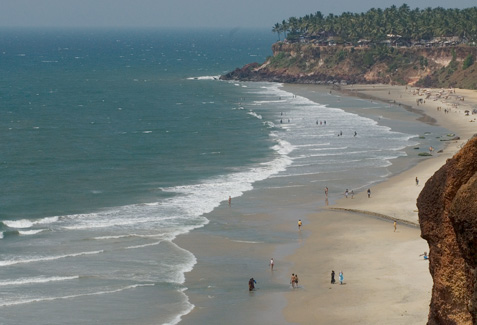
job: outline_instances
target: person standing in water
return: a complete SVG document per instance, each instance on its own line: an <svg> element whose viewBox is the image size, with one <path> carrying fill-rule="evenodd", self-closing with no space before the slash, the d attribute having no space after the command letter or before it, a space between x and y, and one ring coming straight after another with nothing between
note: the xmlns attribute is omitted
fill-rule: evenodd
<svg viewBox="0 0 477 325"><path fill-rule="evenodd" d="M270 264L271 271L273 271L274 265L274 259L272 258L271 257Z"/></svg>
<svg viewBox="0 0 477 325"><path fill-rule="evenodd" d="M300 218L298 221L298 229L301 230L302 222Z"/></svg>
<svg viewBox="0 0 477 325"><path fill-rule="evenodd" d="M256 282L253 277L251 278L250 279L248 284L249 286L249 291L253 291L255 288L254 284L256 284Z"/></svg>

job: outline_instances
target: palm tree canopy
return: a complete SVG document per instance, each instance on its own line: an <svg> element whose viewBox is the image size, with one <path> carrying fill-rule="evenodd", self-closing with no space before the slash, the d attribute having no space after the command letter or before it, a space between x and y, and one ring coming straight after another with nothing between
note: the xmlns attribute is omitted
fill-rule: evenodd
<svg viewBox="0 0 477 325"><path fill-rule="evenodd" d="M340 15L331 14L324 16L319 10L314 14L309 14L299 18L292 17L274 25L273 31L296 36L307 37L315 37L319 35L325 38L336 35L346 42L356 42L360 39L368 39L376 41L386 39L388 35L399 35L400 39L408 42L424 40L430 40L436 37L451 37L458 36L472 42L477 42L477 6L465 9L445 9L441 7L421 9L417 8L413 10L406 4L402 4L398 9L395 5L385 9L373 8L364 13L358 13L344 12Z"/></svg>

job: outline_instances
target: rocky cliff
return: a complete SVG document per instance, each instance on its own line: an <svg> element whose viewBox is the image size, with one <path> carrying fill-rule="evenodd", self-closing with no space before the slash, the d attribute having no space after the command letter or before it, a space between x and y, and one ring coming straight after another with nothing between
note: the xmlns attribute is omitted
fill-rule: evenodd
<svg viewBox="0 0 477 325"><path fill-rule="evenodd" d="M440 87L454 87L472 89L477 89L477 46L463 46L432 48L405 47L401 48L384 46L374 47L328 46L319 46L315 44L277 42L272 47L273 55L261 64L257 63L249 64L223 76L222 79L230 79L254 81L269 81L293 83L371 83L404 84ZM472 64L465 66L464 61L470 56Z"/></svg>
<svg viewBox="0 0 477 325"><path fill-rule="evenodd" d="M419 220L421 228L421 235L428 243L430 248L429 257L429 267L434 283L431 300L428 324L477 324L477 135L475 135L462 149L428 180L418 198Z"/></svg>

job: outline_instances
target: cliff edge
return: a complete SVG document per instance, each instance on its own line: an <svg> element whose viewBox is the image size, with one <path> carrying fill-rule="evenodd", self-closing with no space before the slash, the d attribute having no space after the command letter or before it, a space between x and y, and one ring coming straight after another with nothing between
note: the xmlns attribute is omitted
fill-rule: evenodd
<svg viewBox="0 0 477 325"><path fill-rule="evenodd" d="M421 228L421 235L428 243L430 248L429 257L429 269L434 282L428 320L428 324L477 324L477 135L473 136L461 150L429 179L419 196L417 202L417 206L419 210L419 221Z"/></svg>
<svg viewBox="0 0 477 325"><path fill-rule="evenodd" d="M351 84L362 83L404 84L425 87L453 87L469 89L477 89L477 46L459 46L434 48L412 47L392 47L388 46L370 47L336 46L322 46L314 44L278 42L272 45L273 55L263 63L252 63L221 76L221 79L230 80L255 81L266 81L290 83L334 84L341 83Z"/></svg>

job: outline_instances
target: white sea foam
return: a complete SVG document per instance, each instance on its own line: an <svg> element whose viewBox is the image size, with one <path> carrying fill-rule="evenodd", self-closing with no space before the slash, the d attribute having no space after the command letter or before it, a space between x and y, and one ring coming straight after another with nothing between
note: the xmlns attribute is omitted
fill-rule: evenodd
<svg viewBox="0 0 477 325"><path fill-rule="evenodd" d="M216 75L218 76L207 76L191 77L187 78L187 80L218 80L220 77L220 75Z"/></svg>
<svg viewBox="0 0 477 325"><path fill-rule="evenodd" d="M3 223L7 226L11 228L21 229L25 228L29 228L33 226L33 222L29 220L25 219L21 219L23 220L4 220Z"/></svg>
<svg viewBox="0 0 477 325"><path fill-rule="evenodd" d="M261 101L254 101L253 104L258 105L274 103L286 103L286 100L263 100Z"/></svg>
<svg viewBox="0 0 477 325"><path fill-rule="evenodd" d="M309 173L292 173L276 175L273 175L272 178L281 178L293 176L305 176L316 175L320 173L318 172L311 172ZM282 186L279 188L292 187L301 187L301 185L297 185L299 186Z"/></svg>
<svg viewBox="0 0 477 325"><path fill-rule="evenodd" d="M330 142L326 142L328 143L318 143L308 144L300 145L296 145L297 148L314 147L321 146L319 147L324 146L329 146L330 144Z"/></svg>
<svg viewBox="0 0 477 325"><path fill-rule="evenodd" d="M21 235L33 235L37 234L46 230L47 229L38 229L36 230L25 230L21 231L21 230L17 232Z"/></svg>
<svg viewBox="0 0 477 325"><path fill-rule="evenodd" d="M269 121L267 121L263 122L264 125L270 128L275 128L276 126L273 122Z"/></svg>
<svg viewBox="0 0 477 325"><path fill-rule="evenodd" d="M188 296L184 293L187 289L188 288L184 288L178 291L183 295L184 299L183 303L184 307L180 314L176 315L173 319L162 325L175 325L179 323L181 321L182 317L188 314L193 310L195 306L189 302L189 300Z"/></svg>
<svg viewBox="0 0 477 325"><path fill-rule="evenodd" d="M158 241L158 242L151 243L139 245L130 246L125 248L126 249L134 249L143 248L151 246L155 246L159 245L162 241Z"/></svg>
<svg viewBox="0 0 477 325"><path fill-rule="evenodd" d="M55 217L48 217L37 220L36 220L32 223L37 224L48 224L56 222L60 219L59 218L58 216L53 216Z"/></svg>
<svg viewBox="0 0 477 325"><path fill-rule="evenodd" d="M403 150L406 146L413 145L408 141L414 136L393 131L387 126L379 125L377 121L353 113L349 113L340 108L326 106L312 101L302 96L296 96L284 90L280 84L267 83L253 93L268 95L279 100L256 100L251 105L260 105L260 109L256 109L257 114L264 115L261 110L270 109L277 113L275 123L281 120L288 120L292 123L281 123L280 127L284 132L273 132L273 136L286 141L293 147L293 154L289 155L293 162L292 169L285 173L273 174L273 178L297 175L305 175L316 174L319 172L309 171L308 168L317 168L321 165L325 167L328 173L337 170L334 165L347 169L347 165L355 163L362 168L366 166L384 168L391 164L391 160L405 154ZM298 160L300 166L306 165L310 166L304 171L295 165ZM327 121L326 125L317 125L316 121ZM364 161L365 157L372 157L373 160ZM344 132L342 137L336 137L340 132ZM356 130L359 137L353 137Z"/></svg>
<svg viewBox="0 0 477 325"><path fill-rule="evenodd" d="M4 220L3 223L4 224L10 228L20 229L24 229L33 227L35 225L41 225L53 223L58 221L59 217L54 216L56 217L49 217L36 220L20 219L22 220Z"/></svg>
<svg viewBox="0 0 477 325"><path fill-rule="evenodd" d="M26 304L38 302L42 302L60 300L71 299L88 296L94 296L101 295L118 293L123 291L128 290L134 289L139 287L154 286L154 284L134 284L136 285L131 285L121 288L113 290L105 291L101 291L89 293L73 295L60 296L52 297L43 297L31 299L26 299L0 302L0 307L5 307Z"/></svg>
<svg viewBox="0 0 477 325"><path fill-rule="evenodd" d="M344 150L348 149L348 146L343 146L345 147L335 147L319 148L312 148L308 150L310 151L320 151L337 150Z"/></svg>
<svg viewBox="0 0 477 325"><path fill-rule="evenodd" d="M46 277L42 276L38 277L25 278L21 278L13 280L4 280L0 281L0 286L14 286L23 285L38 284L52 282L63 281L79 279L80 278L77 274L76 276L64 276Z"/></svg>
<svg viewBox="0 0 477 325"><path fill-rule="evenodd" d="M262 119L262 116L252 111L251 111L246 114L248 114L255 117L259 119Z"/></svg>
<svg viewBox="0 0 477 325"><path fill-rule="evenodd" d="M164 233L159 233L161 234L148 234L150 235L144 234L131 234L119 235L101 236L95 237L92 239L97 240L108 240L112 239L131 238L135 237L140 238L166 238L166 237Z"/></svg>
<svg viewBox="0 0 477 325"><path fill-rule="evenodd" d="M83 252L70 254L51 256L36 257L20 259L12 259L8 260L0 261L0 266L8 266L12 265L30 263L51 261L66 258L76 257L80 256L98 254L105 252L103 250L99 250L97 251Z"/></svg>

